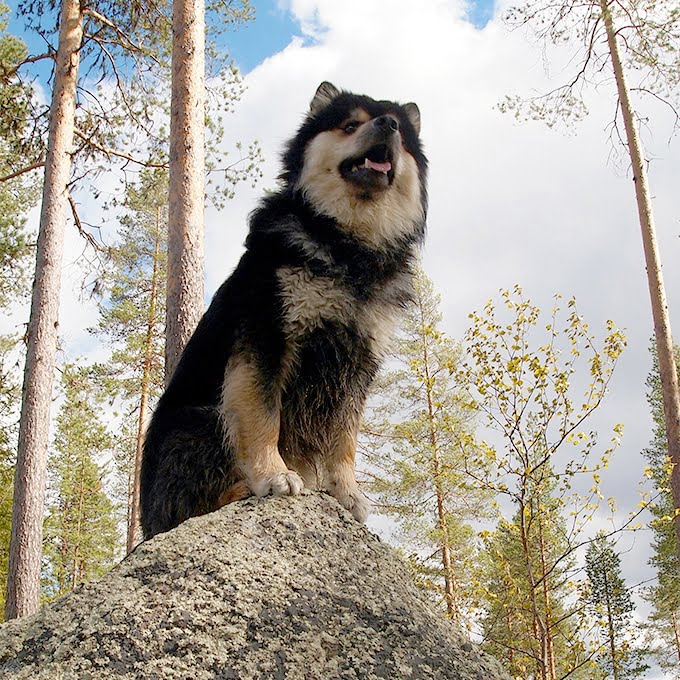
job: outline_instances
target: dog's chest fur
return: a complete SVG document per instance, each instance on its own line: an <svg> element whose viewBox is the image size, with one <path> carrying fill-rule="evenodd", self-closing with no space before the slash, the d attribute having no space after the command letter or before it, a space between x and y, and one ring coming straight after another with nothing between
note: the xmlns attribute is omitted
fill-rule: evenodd
<svg viewBox="0 0 680 680"><path fill-rule="evenodd" d="M304 266L286 266L278 269L277 274L280 293L284 331L289 348L294 349L305 342L306 337L315 332L324 331L331 334L339 329L364 342L376 358L380 358L385 351L404 302L410 291L410 275L404 274L396 275L386 280L374 280L363 289L359 296L351 286L345 285L341 277L317 274Z"/></svg>

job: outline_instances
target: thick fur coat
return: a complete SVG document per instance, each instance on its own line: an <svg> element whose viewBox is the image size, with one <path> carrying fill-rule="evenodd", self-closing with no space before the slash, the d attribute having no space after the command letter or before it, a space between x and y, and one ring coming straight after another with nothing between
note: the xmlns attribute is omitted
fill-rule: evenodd
<svg viewBox="0 0 680 680"><path fill-rule="evenodd" d="M221 286L186 347L169 385L158 404L146 435L141 476L141 520L145 539L173 528L189 517L206 513L249 495L298 494L304 486L328 491L361 522L367 517L368 503L356 484L354 465L357 435L367 394L399 315L411 297L413 265L425 231L427 162L419 141L420 115L416 104L401 105L340 91L329 83L322 83L313 99L307 116L283 155L282 189L264 199L251 216L245 252L232 275Z"/></svg>

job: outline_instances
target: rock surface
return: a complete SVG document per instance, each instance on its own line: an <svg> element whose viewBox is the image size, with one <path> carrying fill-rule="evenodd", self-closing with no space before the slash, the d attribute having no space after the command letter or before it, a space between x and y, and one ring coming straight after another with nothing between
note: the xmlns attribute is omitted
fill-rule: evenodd
<svg viewBox="0 0 680 680"><path fill-rule="evenodd" d="M187 521L176 529L144 543L100 581L83 587L29 617L0 626L0 678L88 679L110 678L207 679L267 679L296 680L438 678L454 680L507 680L498 663L452 632L452 626L417 593L400 558L326 495L311 493L295 498L254 499L232 504L213 514Z"/></svg>

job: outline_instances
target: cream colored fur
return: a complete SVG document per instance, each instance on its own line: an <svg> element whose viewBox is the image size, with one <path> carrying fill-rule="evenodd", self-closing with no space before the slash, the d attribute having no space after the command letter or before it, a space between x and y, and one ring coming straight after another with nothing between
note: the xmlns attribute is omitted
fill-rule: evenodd
<svg viewBox="0 0 680 680"><path fill-rule="evenodd" d="M392 185L383 191L375 192L371 198L362 198L360 189L352 186L340 175L339 166L344 160L360 155L365 148L360 130L349 138L340 129L320 133L307 146L304 165L298 184L309 202L323 214L336 219L340 225L357 237L374 246L380 246L412 231L413 225L423 219L419 173L415 159L402 147L401 151L393 161L394 177Z"/></svg>

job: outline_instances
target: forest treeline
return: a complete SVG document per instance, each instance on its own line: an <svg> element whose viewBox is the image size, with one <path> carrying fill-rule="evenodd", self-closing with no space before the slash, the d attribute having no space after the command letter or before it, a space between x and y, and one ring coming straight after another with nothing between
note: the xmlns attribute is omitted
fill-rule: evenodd
<svg viewBox="0 0 680 680"><path fill-rule="evenodd" d="M555 296L551 309L540 309L520 287L509 288L471 314L464 338L450 338L443 330L439 295L424 272L418 272L416 294L373 391L362 429L359 465L363 484L420 586L448 618L497 657L514 677L548 680L644 677L653 662L680 679L680 576L668 422L667 365L660 361L658 338L651 350L647 395L654 433L644 452L646 493L640 510L603 533L592 533L593 519L614 512L616 502L603 484L606 469L616 457L623 426L596 433L590 423L604 400L627 339L612 321L594 331L578 312L577 300ZM79 81L78 105L72 114L72 153L63 207L83 239L83 293L99 301L99 319L89 331L107 356L95 363L62 351L56 364L51 436L44 432L47 450L46 491L41 513L40 598L47 602L104 573L139 542L137 479L144 428L167 379L166 319L168 299L170 149L170 3L145 3L134 12L113 0L80 5L78 51L88 75ZM26 220L27 211L39 203L50 138L48 109L36 96L27 67L55 60L55 49L31 56L22 41L6 32L9 9L0 3L0 313L6 315L29 300L38 235ZM213 75L206 116L206 195L219 206L233 195L239 183L260 177L257 142L234 143L237 160L224 157L225 113L236 105L242 90L241 78L216 41L207 43L207 67ZM8 583L15 481L22 403L21 379L30 329L0 337L0 598ZM644 20L642 3L630 3L647 64L667 87L672 66L661 58L676 48L678 17L657 5L664 22ZM652 584L626 584L621 567L622 538L641 529L652 533ZM543 28L544 40L563 41L571 30L587 42L601 30L611 39L613 5L589 2L587 15L560 34L556 23ZM581 110L570 89L528 102L528 115L550 121L562 111L577 118ZM27 0L18 6L30 29L56 37L57 15L39 0ZM88 225L78 204L78 190L85 188L109 209L108 225ZM111 172L120 179L120 194L106 199L96 190L96 179ZM251 20L250 6L229 2L225 25ZM541 2L510 17L521 25L537 21ZM505 108L523 117L522 102L508 98ZM645 619L635 605L644 600L649 614ZM207 12L225 11L219 2Z"/></svg>

